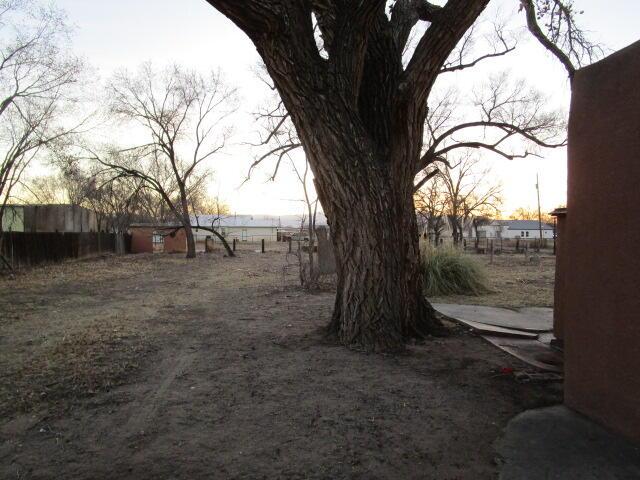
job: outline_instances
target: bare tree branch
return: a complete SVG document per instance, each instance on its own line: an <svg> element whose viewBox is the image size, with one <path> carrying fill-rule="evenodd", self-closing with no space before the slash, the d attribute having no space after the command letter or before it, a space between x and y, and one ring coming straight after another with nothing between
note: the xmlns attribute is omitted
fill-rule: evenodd
<svg viewBox="0 0 640 480"><path fill-rule="evenodd" d="M436 98L427 118L427 145L419 164L418 171L423 170L455 150L474 149L482 149L508 159L521 158L531 155L538 155L537 148L558 148L566 145L566 123L562 112L546 110L546 98L539 92L529 87L521 80L513 82L504 73L490 79L475 96L471 103L470 121L463 121L454 117L453 110L461 105L461 101L452 91L446 91L440 100Z"/></svg>
<svg viewBox="0 0 640 480"><path fill-rule="evenodd" d="M31 11L28 4L20 2L5 2L0 13L0 32L4 39L0 54L0 220L15 187L19 185L23 174L31 163L43 150L54 148L68 137L78 133L84 128L87 118L70 127L63 127L62 123L73 104L72 91L83 67L81 60L67 53L67 38L69 31L62 13L51 6Z"/></svg>
<svg viewBox="0 0 640 480"><path fill-rule="evenodd" d="M577 26L575 17L576 13L572 0L520 0L520 9L525 11L527 26L532 35L553 55L557 58L567 71L568 75L572 79L575 73L576 69L590 63L602 55L602 48L588 39L583 30ZM540 22L545 22L546 34L541 27Z"/></svg>
<svg viewBox="0 0 640 480"><path fill-rule="evenodd" d="M204 164L224 147L231 132L223 123L235 109L235 90L226 88L218 71L206 77L175 65L159 73L149 64L143 64L136 76L120 71L110 83L111 112L124 122L136 122L144 128L151 140L147 143L119 149L107 159L93 151L93 158L117 176L137 178L159 195L183 226L187 235L188 257L195 257L195 243L191 227L191 198L194 192L203 186L211 171Z"/></svg>

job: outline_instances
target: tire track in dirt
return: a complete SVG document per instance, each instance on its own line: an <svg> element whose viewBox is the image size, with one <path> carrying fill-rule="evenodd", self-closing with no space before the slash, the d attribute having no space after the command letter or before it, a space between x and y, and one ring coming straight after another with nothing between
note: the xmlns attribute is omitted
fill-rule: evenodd
<svg viewBox="0 0 640 480"><path fill-rule="evenodd" d="M192 347L183 347L175 357L164 358L157 370L165 373L156 390L150 395L142 398L135 402L131 407L133 411L127 423L121 432L125 438L144 432L157 415L159 410L163 404L171 387L177 378L181 375L193 364L198 352L193 350Z"/></svg>

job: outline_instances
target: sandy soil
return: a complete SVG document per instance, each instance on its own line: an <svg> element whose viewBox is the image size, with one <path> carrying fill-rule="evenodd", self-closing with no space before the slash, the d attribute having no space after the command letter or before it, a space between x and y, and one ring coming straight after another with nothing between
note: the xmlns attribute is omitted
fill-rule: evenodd
<svg viewBox="0 0 640 480"><path fill-rule="evenodd" d="M213 253L190 261L174 255L114 257L49 267L0 282L0 479L98 479L117 478L148 479L240 478L495 479L499 463L492 445L509 419L524 409L556 403L562 398L560 385L520 384L501 372L502 367L525 368L519 362L473 336L458 330L445 339L431 339L398 356L364 355L333 344L322 336L320 328L329 320L333 296L331 292L307 294L296 287L296 273L282 252L257 253L246 251L233 260Z"/></svg>

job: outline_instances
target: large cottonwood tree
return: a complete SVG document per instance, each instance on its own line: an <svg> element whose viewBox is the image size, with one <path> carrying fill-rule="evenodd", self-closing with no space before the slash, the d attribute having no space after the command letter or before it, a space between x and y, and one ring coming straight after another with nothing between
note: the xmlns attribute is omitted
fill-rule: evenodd
<svg viewBox="0 0 640 480"><path fill-rule="evenodd" d="M295 126L314 175L318 194L330 224L338 271L337 297L330 329L346 345L371 351L396 351L402 349L407 339L426 335L440 329L435 313L424 296L419 266L418 234L413 199L415 175L425 168L422 156L427 103L433 85L450 55L486 7L490 0L449 0L442 7L423 0L240 0L206 0L228 17L250 37L262 59ZM409 60L403 63L403 55L415 26L421 22L428 24ZM323 41L319 49L315 34L316 25ZM554 0L534 0L544 4Z"/></svg>

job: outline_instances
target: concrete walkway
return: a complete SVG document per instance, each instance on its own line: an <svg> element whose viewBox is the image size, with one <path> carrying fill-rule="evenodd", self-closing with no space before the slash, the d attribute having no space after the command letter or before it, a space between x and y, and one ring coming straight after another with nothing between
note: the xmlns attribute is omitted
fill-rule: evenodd
<svg viewBox="0 0 640 480"><path fill-rule="evenodd" d="M507 426L503 437L496 442L495 447L500 459L504 462L499 479L504 480L623 480L640 479L640 446L634 445L564 406L556 406L548 408L527 411L513 418Z"/></svg>
<svg viewBox="0 0 640 480"><path fill-rule="evenodd" d="M532 332L544 332L552 330L553 326L553 309L549 308L533 307L516 310L494 307L471 305L443 304L432 304L435 309L445 315L454 318L507 328L517 329Z"/></svg>
<svg viewBox="0 0 640 480"><path fill-rule="evenodd" d="M497 347L539 370L557 373L563 373L563 357L561 353L551 348L553 321L553 310L549 308L530 307L517 310L512 310L503 308L469 305L445 304L433 304L434 308L441 313L472 329L476 333Z"/></svg>

